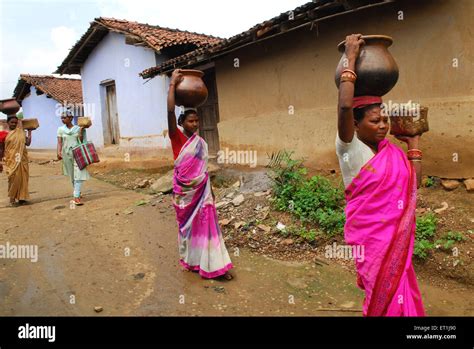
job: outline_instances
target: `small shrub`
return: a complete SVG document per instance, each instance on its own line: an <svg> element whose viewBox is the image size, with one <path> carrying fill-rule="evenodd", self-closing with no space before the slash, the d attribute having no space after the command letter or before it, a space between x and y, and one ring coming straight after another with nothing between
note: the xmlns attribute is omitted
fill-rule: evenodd
<svg viewBox="0 0 474 349"><path fill-rule="evenodd" d="M432 241L436 231L437 221L437 217L431 212L417 218L416 225L416 229L414 249L414 255L422 260L426 259L435 246Z"/></svg>
<svg viewBox="0 0 474 349"><path fill-rule="evenodd" d="M435 242L435 245L439 245L443 250L451 250L453 246L454 246L456 242L461 242L466 240L466 238L463 234L462 232L453 232L451 231L445 234L445 235Z"/></svg>
<svg viewBox="0 0 474 349"><path fill-rule="evenodd" d="M307 179L307 170L303 166L303 160L295 160L291 158L292 153L285 152L285 155L277 166L273 169L274 173L273 179L274 183L273 193L274 197L274 205L277 210L290 212L302 222L316 224L319 228L330 236L342 234L345 222L344 208L345 202L342 188L334 187L327 178L320 176L314 176Z"/></svg>

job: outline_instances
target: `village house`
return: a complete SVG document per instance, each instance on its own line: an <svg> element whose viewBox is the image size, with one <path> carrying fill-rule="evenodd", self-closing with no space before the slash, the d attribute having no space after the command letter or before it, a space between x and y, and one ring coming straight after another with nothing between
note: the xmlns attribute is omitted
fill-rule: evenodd
<svg viewBox="0 0 474 349"><path fill-rule="evenodd" d="M192 68L205 70L207 80L213 80L210 104L215 105L200 111L207 124L216 125L212 135L206 135L206 139L212 138L222 148L257 150L259 164L266 164L268 155L283 149L294 150L296 157L305 158L308 166L315 168L339 169L335 149L337 107L337 89L335 85L335 69L341 56L336 47L348 35L354 33L387 35L393 37L393 44L389 49L398 64L400 73L397 85L383 99L399 103L418 102L429 108L428 116L430 131L422 136L421 145L424 155L424 173L447 178L474 177L474 119L474 82L470 77L474 74L474 47L467 44L473 41L471 25L474 2L465 0L434 1L430 0L409 1L353 0L316 0L257 25L246 31L209 47L198 49L145 70L141 75L146 80L161 74L170 74L174 68Z"/></svg>
<svg viewBox="0 0 474 349"><path fill-rule="evenodd" d="M23 118L34 118L38 119L40 126L33 134L31 148L40 149L55 149L57 144L57 128L62 125L60 114L65 108L69 108L75 111L76 117L82 115L82 97L81 80L76 78L67 78L50 75L37 75L21 74L13 93L13 96L22 107Z"/></svg>
<svg viewBox="0 0 474 349"><path fill-rule="evenodd" d="M117 144L120 149L139 149L152 147L171 157L169 136L167 138L167 111L166 102L168 77L161 77L145 84L138 74L147 67L160 64L169 59L208 45L217 43L222 40L215 37L122 20L107 18L96 18L85 33L72 48L56 72L62 74L81 74L85 115L92 118L93 125L88 131L88 135L98 148Z"/></svg>

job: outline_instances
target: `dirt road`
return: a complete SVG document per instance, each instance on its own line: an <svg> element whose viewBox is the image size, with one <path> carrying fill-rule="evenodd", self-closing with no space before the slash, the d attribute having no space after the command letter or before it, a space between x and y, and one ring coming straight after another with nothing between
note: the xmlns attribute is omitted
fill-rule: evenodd
<svg viewBox="0 0 474 349"><path fill-rule="evenodd" d="M84 207L69 206L71 188L67 178L60 175L59 163L42 164L30 163L30 183L31 205L15 208L8 208L6 175L0 174L0 213L1 219L0 244L21 245L38 245L38 262L22 259L0 259L0 315L303 315L332 316L342 315L359 316L363 293L356 288L354 275L335 264L323 265L283 262L255 255L245 250L229 250L235 266L236 279L231 282L203 280L196 274L183 271L178 264L175 215L168 195L161 199L118 188L110 184L94 179L87 182L84 188ZM474 315L474 307L468 290L461 288L448 290L420 283L428 315ZM96 313L93 307L102 307L103 311Z"/></svg>

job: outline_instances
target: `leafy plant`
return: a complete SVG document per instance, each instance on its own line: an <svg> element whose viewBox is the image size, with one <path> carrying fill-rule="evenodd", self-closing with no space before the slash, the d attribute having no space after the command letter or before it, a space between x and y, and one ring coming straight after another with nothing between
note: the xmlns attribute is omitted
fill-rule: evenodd
<svg viewBox="0 0 474 349"><path fill-rule="evenodd" d="M462 232L453 232L451 231L447 233L441 238L442 239L436 240L435 245L439 245L442 249L447 250L451 250L455 243L464 241L466 238L463 234Z"/></svg>
<svg viewBox="0 0 474 349"><path fill-rule="evenodd" d="M419 239L429 239L433 237L436 231L437 222L437 218L432 212L428 212L422 216L417 218L416 225L416 237Z"/></svg>
<svg viewBox="0 0 474 349"><path fill-rule="evenodd" d="M414 255L419 258L423 260L427 258L430 252L434 249L435 245L432 241L436 231L437 223L437 218L433 213L429 212L429 213L417 218L416 225L416 229L414 249Z"/></svg>
<svg viewBox="0 0 474 349"><path fill-rule="evenodd" d="M428 256L428 255L434 247L434 244L429 241L425 239L416 241L415 239L414 250L413 254L417 257L423 260L425 260Z"/></svg>
<svg viewBox="0 0 474 349"><path fill-rule="evenodd" d="M291 228L287 229L284 235L286 237L290 235L297 237L299 237L308 242L313 242L317 239L316 238L319 233L317 230L313 229L308 230L304 227L289 227Z"/></svg>
<svg viewBox="0 0 474 349"><path fill-rule="evenodd" d="M303 160L298 160L292 159L292 153L285 151L285 155L279 158L280 162L273 167L274 175L273 177L274 183L273 193L275 201L273 202L277 210L290 212L302 222L316 224L326 233L331 236L338 234L342 234L345 221L344 208L344 198L342 188L334 187L327 178L320 176L314 176L307 179L307 171L303 164Z"/></svg>
<svg viewBox="0 0 474 349"><path fill-rule="evenodd" d="M425 183L425 187L430 187L434 186L435 182L433 177L429 176L426 180Z"/></svg>

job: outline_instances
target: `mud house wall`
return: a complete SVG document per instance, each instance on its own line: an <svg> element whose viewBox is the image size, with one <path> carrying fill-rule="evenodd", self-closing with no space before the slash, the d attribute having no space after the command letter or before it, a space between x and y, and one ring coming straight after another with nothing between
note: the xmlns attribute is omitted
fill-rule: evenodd
<svg viewBox="0 0 474 349"><path fill-rule="evenodd" d="M326 167L338 169L335 151L337 90L334 83L334 70L341 56L335 46L348 34L358 32L366 34L384 34L394 37L394 44L390 49L400 68L400 77L397 85L383 100L397 102L417 101L429 107L430 132L422 137L421 147L425 153L424 170L426 174L457 178L474 176L474 142L472 110L474 106L473 79L469 78L474 72L472 62L474 58L472 32L469 28L474 9L474 1L418 1L412 4L406 1L350 15L346 15L321 23L310 31L308 27L234 52L216 62L216 76L218 89L220 117L219 128L221 148L258 150L260 164L265 162L267 153L284 148L295 150L295 156L306 158L309 166L319 168ZM234 58L239 58L239 68L234 67ZM454 58L458 58L458 68L452 66ZM398 20L399 11L403 11L404 20ZM288 113L291 105L294 109L294 115ZM457 154L458 162L453 162L453 154Z"/></svg>

